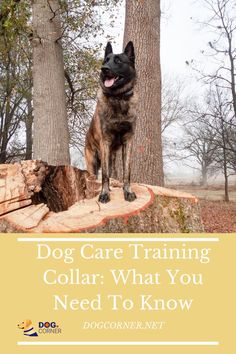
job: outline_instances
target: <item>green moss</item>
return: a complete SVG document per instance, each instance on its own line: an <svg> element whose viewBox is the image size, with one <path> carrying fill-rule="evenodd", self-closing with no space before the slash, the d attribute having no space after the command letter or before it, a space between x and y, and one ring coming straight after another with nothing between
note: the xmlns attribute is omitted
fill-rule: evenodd
<svg viewBox="0 0 236 354"><path fill-rule="evenodd" d="M181 201L177 199L177 208L174 210L170 210L170 215L178 222L180 229L181 232L184 233L189 233L190 231L187 226L186 223L186 214L184 208L184 207L181 202Z"/></svg>

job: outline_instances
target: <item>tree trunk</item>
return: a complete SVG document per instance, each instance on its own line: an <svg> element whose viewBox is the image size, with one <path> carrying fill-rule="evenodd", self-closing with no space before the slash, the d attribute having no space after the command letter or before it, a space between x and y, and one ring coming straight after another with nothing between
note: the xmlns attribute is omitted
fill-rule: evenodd
<svg viewBox="0 0 236 354"><path fill-rule="evenodd" d="M36 160L6 165L0 165L0 232L31 232L35 233L44 232L134 232L203 232L203 228L197 199L189 194L159 187L135 184L132 187L138 197L132 204L124 200L122 185L117 181L111 180L111 201L105 205L97 202L100 191L101 183L93 179L88 173L71 166L51 166L41 161Z"/></svg>
<svg viewBox="0 0 236 354"><path fill-rule="evenodd" d="M201 184L203 187L207 187L208 182L207 173L207 168L204 166L202 166L202 172L201 170L202 174L202 177Z"/></svg>
<svg viewBox="0 0 236 354"><path fill-rule="evenodd" d="M230 86L232 97L232 103L234 111L235 117L236 115L236 94L235 69L235 46L233 42L233 38L234 34L233 33L235 30L235 26L233 30L232 29L230 24L229 26L230 21L228 20L227 20L229 28L230 29L226 30L226 35L228 43L228 49L227 54L229 55L230 69L230 73L231 79ZM223 13L221 17L221 21L225 30L225 21Z"/></svg>
<svg viewBox="0 0 236 354"><path fill-rule="evenodd" d="M69 164L70 160L69 153L69 135L67 117L65 90L64 71L63 56L60 38L61 36L61 30L59 10L59 2L56 0L36 0L32 2L33 4L33 23L34 37L32 42L33 46L33 90L34 120L33 143L33 152L34 158L41 158L49 163L54 165Z"/></svg>
<svg viewBox="0 0 236 354"><path fill-rule="evenodd" d="M26 129L26 153L25 160L31 160L32 158L32 151L33 145L32 134L33 116L33 110L31 102L32 96L31 98L31 93L28 98L27 96L27 114L25 123Z"/></svg>
<svg viewBox="0 0 236 354"><path fill-rule="evenodd" d="M124 39L124 45L131 40L134 44L136 58L135 59L137 74L137 88L139 96L139 100L137 112L138 117L134 140L132 163L132 181L162 186L164 182L162 152L161 129L161 80L160 57L160 0L152 0L148 1L138 0L126 0L126 7L125 28Z"/></svg>
<svg viewBox="0 0 236 354"><path fill-rule="evenodd" d="M6 99L6 107L4 121L3 129L2 134L1 148L0 155L0 164L5 163L7 159L7 146L9 141L9 137L8 137L11 119L10 114L10 94Z"/></svg>
<svg viewBox="0 0 236 354"><path fill-rule="evenodd" d="M227 163L225 157L225 151L224 154L224 160L223 164L224 178L225 184L224 182L224 187L225 193L224 200L227 202L229 202L229 197L228 182L228 178Z"/></svg>
<svg viewBox="0 0 236 354"><path fill-rule="evenodd" d="M229 202L229 198L228 181L228 167L227 148L227 137L225 129L224 124L225 123L223 114L222 113L220 117L221 119L220 123L222 140L223 159L223 170L225 183L224 187L225 191L225 198L224 198L226 202ZM220 111L221 113L222 106L220 106Z"/></svg>

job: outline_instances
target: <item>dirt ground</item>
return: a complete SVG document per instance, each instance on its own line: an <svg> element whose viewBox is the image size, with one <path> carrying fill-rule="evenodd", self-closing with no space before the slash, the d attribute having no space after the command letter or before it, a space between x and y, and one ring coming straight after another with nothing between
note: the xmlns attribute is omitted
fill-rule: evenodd
<svg viewBox="0 0 236 354"><path fill-rule="evenodd" d="M223 233L236 232L236 189L231 189L229 194L230 198L230 202L224 202L224 192L222 188L212 188L204 189L194 186L175 186L174 189L180 189L184 191L188 192L198 197L200 202L202 218L204 226L206 232L217 233Z"/></svg>

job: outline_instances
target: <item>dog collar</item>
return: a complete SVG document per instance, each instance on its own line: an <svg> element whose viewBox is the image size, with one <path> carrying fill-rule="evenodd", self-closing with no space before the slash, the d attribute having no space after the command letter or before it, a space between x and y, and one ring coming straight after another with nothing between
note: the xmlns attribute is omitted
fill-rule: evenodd
<svg viewBox="0 0 236 354"><path fill-rule="evenodd" d="M133 88L131 89L123 94L125 95L123 96L128 96L126 97L131 96L133 95Z"/></svg>
<svg viewBox="0 0 236 354"><path fill-rule="evenodd" d="M24 334L25 333L29 332L33 330L33 327L27 330L24 330Z"/></svg>
<svg viewBox="0 0 236 354"><path fill-rule="evenodd" d="M125 92L118 94L107 93L103 91L103 94L108 97L111 97L117 99L125 99L130 97L134 94L133 89L132 87L131 89Z"/></svg>

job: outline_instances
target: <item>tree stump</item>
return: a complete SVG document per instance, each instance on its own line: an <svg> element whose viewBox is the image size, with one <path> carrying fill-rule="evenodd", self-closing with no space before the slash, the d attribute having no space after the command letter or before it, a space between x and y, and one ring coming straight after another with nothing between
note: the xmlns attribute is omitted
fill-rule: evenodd
<svg viewBox="0 0 236 354"><path fill-rule="evenodd" d="M12 164L0 165L0 232L27 232L35 233L72 232L76 233L113 232L119 233L130 232L159 232L163 233L190 232L202 232L203 228L201 220L198 201L195 197L189 194L161 187L138 184L132 184L138 199L131 203L124 200L122 186L118 181L111 180L111 201L106 204L98 203L98 196L102 182L97 181L94 176L89 176L88 172L69 166L51 166L39 160L33 160Z"/></svg>

